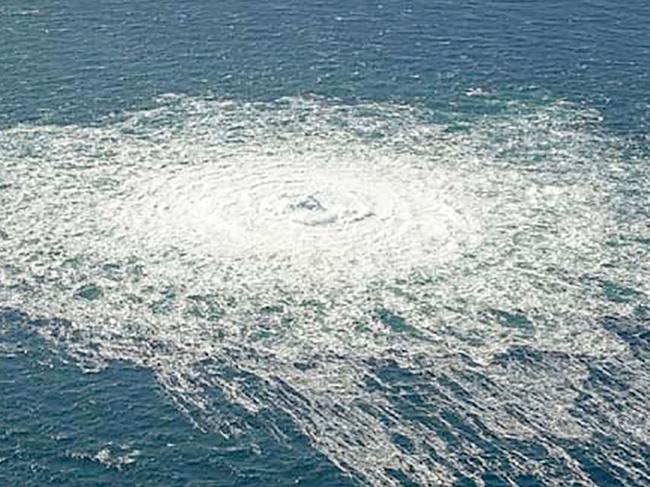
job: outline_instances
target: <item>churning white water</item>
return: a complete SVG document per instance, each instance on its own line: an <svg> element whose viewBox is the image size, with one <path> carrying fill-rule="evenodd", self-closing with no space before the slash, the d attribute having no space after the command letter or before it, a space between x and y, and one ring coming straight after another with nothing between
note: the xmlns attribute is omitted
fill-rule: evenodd
<svg viewBox="0 0 650 487"><path fill-rule="evenodd" d="M152 369L176 403L198 426L227 435L241 434L247 422L220 413L215 393L254 415L273 408L288 416L312 444L348 473L376 485L393 484L392 469L423 485L451 483L459 454L430 422L413 420L396 398L413 393L423 397L422 413L435 417L441 404L461 414L478 415L494 434L536 438L560 459L565 456L544 434L579 437L590 430L568 414L585 367L569 359L561 369L518 374L493 362L493 358L515 346L590 357L629 356L627 345L597 322L605 314L627 315L649 292L650 265L643 241L611 249L627 235L648 233L647 225L624 214L630 204L617 191L623 180L640 188L649 183L647 171L623 168L618 142L600 132L597 114L566 103L511 103L495 114L451 127L431 122L435 115L407 106L383 104L348 105L326 100L290 99L258 104L168 96L153 109L134 112L91 126L20 126L0 132L1 233L0 299L38 316L64 318L42 324L38 331L89 369L101 368L108 361L121 358ZM451 376L476 401L462 403L429 387ZM378 372L379 364L390 364L418 379L402 391ZM619 415L619 430L648 439L648 430L635 429L628 413ZM608 299L607 288L626 289L628 299ZM458 373L459 369L480 373L491 387ZM513 469L527 470L535 459L513 460ZM590 483L579 467L567 461L577 478ZM282 441L282 432L270 423L266 427ZM500 406L505 402L516 406L517 415ZM539 411L542 406L554 412L551 419ZM398 437L411 444L401 448Z"/></svg>

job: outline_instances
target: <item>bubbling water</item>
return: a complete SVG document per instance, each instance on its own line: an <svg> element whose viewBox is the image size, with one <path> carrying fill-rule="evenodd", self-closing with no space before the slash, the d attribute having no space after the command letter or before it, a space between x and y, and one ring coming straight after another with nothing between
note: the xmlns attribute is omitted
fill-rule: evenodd
<svg viewBox="0 0 650 487"><path fill-rule="evenodd" d="M393 274L410 270L412 263L425 253L432 254L428 259L449 260L464 245L476 240L479 224L469 205L477 205L470 194L447 186L450 177L458 179L456 174L414 168L411 161L404 157L385 160L371 157L354 161L343 159L330 160L327 155L315 153L298 159L290 154L279 157L260 157L254 154L243 154L219 165L208 163L170 175L162 171L152 179L136 182L130 195L122 200L112 202L105 208L106 218L116 222L114 232L135 239L130 245L145 244L155 250L171 243L200 259L241 260L252 256L281 261L291 268L292 277L319 279L338 278L368 279L388 271Z"/></svg>
<svg viewBox="0 0 650 487"><path fill-rule="evenodd" d="M588 476L548 435L578 438L589 434L589 426L569 414L588 366L570 357L623 357L631 363L629 346L597 323L604 314L628 315L648 293L649 261L630 257L648 253L641 240L622 249L616 266L603 265L612 257L606 239L644 230L627 223L616 198L624 164L615 143L597 130L597 115L568 104L510 103L496 115L453 128L430 122L432 114L406 106L380 104L348 105L322 100L290 99L254 104L169 96L155 108L127 114L91 127L16 127L0 133L2 227L0 299L36 315L66 319L42 322L38 331L91 370L117 358L154 369L162 386L197 426L227 435L246 435L247 421L224 414L220 401L230 401L251 416L278 410L342 470L372 485L397 485L396 472L422 485L451 484L458 475L478 478L487 467L466 463L476 445L464 438L455 448L441 429L448 411L480 419L490 434L533 438L556 457L563 459L570 474L545 473L560 484L568 476L588 484ZM498 359L518 347L565 356L567 376L538 368L519 375ZM626 299L605 299L602 286L615 282L629 290ZM513 473L548 468L533 457L519 463L512 457ZM535 413L543 402L556 408L554 423ZM620 415L619 429L642 438L646 436ZM282 442L287 436L270 422L265 426ZM498 404L517 404L518 414L505 412ZM634 173L637 186L648 180L642 171ZM472 399L460 400L459 387ZM479 371L483 382L468 379ZM629 411L643 407L633 400Z"/></svg>

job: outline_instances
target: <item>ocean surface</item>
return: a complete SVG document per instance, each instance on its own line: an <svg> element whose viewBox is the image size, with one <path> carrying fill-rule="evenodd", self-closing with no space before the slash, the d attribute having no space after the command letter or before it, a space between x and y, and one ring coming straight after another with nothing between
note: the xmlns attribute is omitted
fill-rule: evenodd
<svg viewBox="0 0 650 487"><path fill-rule="evenodd" d="M155 1L3 0L0 4L0 486L650 486L650 4L647 0L501 1Z"/></svg>

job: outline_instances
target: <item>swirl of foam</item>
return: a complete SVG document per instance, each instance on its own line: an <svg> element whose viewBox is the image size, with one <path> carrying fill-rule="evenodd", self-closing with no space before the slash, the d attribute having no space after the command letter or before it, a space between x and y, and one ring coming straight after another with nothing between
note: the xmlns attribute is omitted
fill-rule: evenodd
<svg viewBox="0 0 650 487"><path fill-rule="evenodd" d="M273 257L311 276L354 274L354 278L375 276L386 270L406 270L426 254L428 260L449 260L464 245L477 235L478 221L473 212L477 206L470 195L448 185L449 179L459 177L449 172L418 169L413 158L405 157L383 160L368 154L366 159L329 159L322 154L304 155L300 158L290 154L280 157L261 157L257 154L247 154L218 163L206 163L138 180L131 195L111 206L110 210L121 228L116 231L136 237L159 250L163 244L178 247L201 258L242 259L255 255L265 258ZM350 264L356 271L350 274Z"/></svg>

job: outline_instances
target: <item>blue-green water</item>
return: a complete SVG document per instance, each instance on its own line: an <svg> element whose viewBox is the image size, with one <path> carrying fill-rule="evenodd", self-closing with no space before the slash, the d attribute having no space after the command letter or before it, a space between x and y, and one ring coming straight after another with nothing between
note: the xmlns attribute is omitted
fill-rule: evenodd
<svg viewBox="0 0 650 487"><path fill-rule="evenodd" d="M0 4L0 485L459 485L650 485L649 361L650 357L650 4L643 1L512 2L508 1L354 2L104 2L8 0Z"/></svg>

